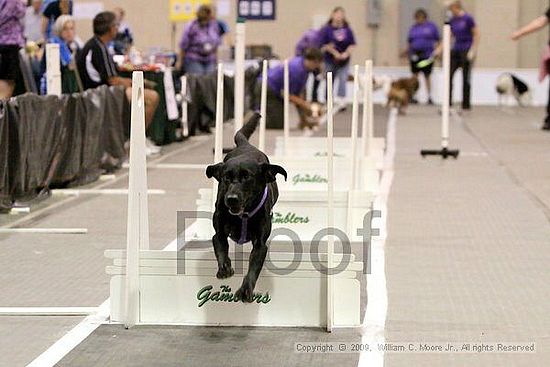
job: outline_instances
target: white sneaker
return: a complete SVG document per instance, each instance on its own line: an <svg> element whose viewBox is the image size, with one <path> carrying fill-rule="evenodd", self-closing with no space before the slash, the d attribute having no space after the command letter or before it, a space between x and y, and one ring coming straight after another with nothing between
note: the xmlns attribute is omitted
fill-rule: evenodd
<svg viewBox="0 0 550 367"><path fill-rule="evenodd" d="M146 150L147 152L151 152L151 154L158 154L160 153L162 149L151 141L149 138L146 138Z"/></svg>

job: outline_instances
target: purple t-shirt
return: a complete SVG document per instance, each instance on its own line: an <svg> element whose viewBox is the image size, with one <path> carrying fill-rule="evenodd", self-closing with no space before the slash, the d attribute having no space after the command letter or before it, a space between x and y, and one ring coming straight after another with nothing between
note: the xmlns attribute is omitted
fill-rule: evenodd
<svg viewBox="0 0 550 367"><path fill-rule="evenodd" d="M455 42L453 47L453 51L467 51L471 48L473 41L473 34L472 29L476 27L475 21L471 15L466 13L461 16L453 16L450 20L450 24L453 36L454 36Z"/></svg>
<svg viewBox="0 0 550 367"><path fill-rule="evenodd" d="M353 32L349 26L345 26L340 28L334 27L330 24L326 24L320 31L320 38L322 46L332 43L337 51L341 53L346 51L349 46L356 44L355 38ZM327 62L334 63L335 61L333 55L327 52L325 55L325 59ZM343 61L339 61L339 63L344 63L349 61L349 57L348 59Z"/></svg>
<svg viewBox="0 0 550 367"><path fill-rule="evenodd" d="M320 48L321 46L320 34L319 30L311 29L303 34L301 38L298 42L296 46L295 53L296 56L302 56L307 48Z"/></svg>
<svg viewBox="0 0 550 367"><path fill-rule="evenodd" d="M217 49L221 42L219 27L218 23L214 20L210 21L207 25L201 26L199 22L195 20L187 26L184 31L183 36L180 42L180 48L185 51L185 57L192 60L201 62L210 63L216 62L217 56Z"/></svg>
<svg viewBox="0 0 550 367"><path fill-rule="evenodd" d="M23 30L23 26L21 20L24 16L26 11L26 7L21 0L0 0L0 45L8 46L17 46L21 47L24 45Z"/></svg>
<svg viewBox="0 0 550 367"><path fill-rule="evenodd" d="M409 51L410 55L418 55L423 58L428 58L433 53L435 44L440 40L439 32L437 26L433 22L427 21L421 24L417 24L413 25L409 32L408 41L410 46Z"/></svg>
<svg viewBox="0 0 550 367"><path fill-rule="evenodd" d="M296 56L289 61L289 93L292 95L298 95L302 92L306 85L309 73L304 64L304 58L301 56ZM281 64L273 68L268 71L268 80L267 82L270 89L275 93L281 97L283 96L284 80L284 64Z"/></svg>

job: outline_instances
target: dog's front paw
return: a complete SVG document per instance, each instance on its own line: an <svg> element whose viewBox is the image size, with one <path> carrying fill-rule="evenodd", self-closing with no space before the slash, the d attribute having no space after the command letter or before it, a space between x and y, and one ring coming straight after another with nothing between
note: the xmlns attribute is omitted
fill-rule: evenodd
<svg viewBox="0 0 550 367"><path fill-rule="evenodd" d="M238 299L244 303L251 303L253 300L253 288L248 284L244 284L236 291L235 295Z"/></svg>
<svg viewBox="0 0 550 367"><path fill-rule="evenodd" d="M219 279L225 279L230 277L234 275L234 271L230 264L226 264L222 267L219 267L216 277Z"/></svg>

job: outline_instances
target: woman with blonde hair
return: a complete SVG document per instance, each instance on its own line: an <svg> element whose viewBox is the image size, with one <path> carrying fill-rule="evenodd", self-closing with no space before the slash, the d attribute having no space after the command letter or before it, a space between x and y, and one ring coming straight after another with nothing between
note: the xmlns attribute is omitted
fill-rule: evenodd
<svg viewBox="0 0 550 367"><path fill-rule="evenodd" d="M59 45L62 81L62 93L68 93L77 92L82 89L75 73L76 65L76 57L80 50L80 46L76 35L75 22L72 16L68 15L61 15L55 22L52 28L53 35L48 41L48 43L54 43ZM41 82L40 89L42 94L46 94L46 55L45 52L42 61L42 67L43 75Z"/></svg>

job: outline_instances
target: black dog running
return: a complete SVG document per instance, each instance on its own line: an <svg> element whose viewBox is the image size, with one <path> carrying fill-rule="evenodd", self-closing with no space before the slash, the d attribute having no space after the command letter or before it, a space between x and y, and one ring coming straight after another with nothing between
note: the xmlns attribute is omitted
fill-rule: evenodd
<svg viewBox="0 0 550 367"><path fill-rule="evenodd" d="M235 136L236 148L227 154L223 162L207 167L206 172L208 178L214 177L219 183L218 192L213 220L213 225L216 232L212 240L218 264L217 278L221 279L231 277L234 273L228 253L229 246L228 237L239 244L251 241L253 246L249 260L249 268L241 286L235 295L244 302L253 302L253 291L264 263L268 248L266 243L271 233L271 223L272 209L278 198L278 190L276 182L276 174L282 174L287 180L287 172L280 166L270 164L266 155L247 141L255 131L261 116L256 112L252 117Z"/></svg>

